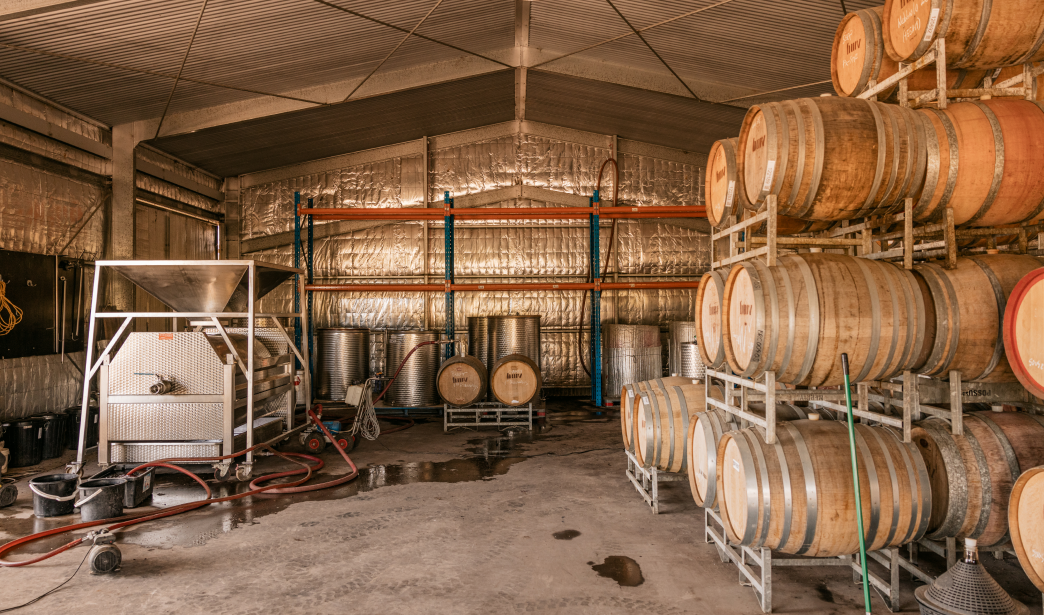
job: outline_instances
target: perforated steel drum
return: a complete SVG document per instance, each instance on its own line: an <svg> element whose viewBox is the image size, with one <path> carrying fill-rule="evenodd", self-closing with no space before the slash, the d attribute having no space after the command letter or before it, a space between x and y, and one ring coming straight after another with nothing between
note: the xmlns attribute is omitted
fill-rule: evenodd
<svg viewBox="0 0 1044 615"><path fill-rule="evenodd" d="M438 404L435 379L439 364L439 344L430 344L417 349L404 365L388 391L386 399L388 404L395 407L408 407L431 406ZM411 349L423 342L439 340L439 331L399 331L389 333L387 339L386 355L387 359L387 373L385 377L390 378Z"/></svg>
<svg viewBox="0 0 1044 615"><path fill-rule="evenodd" d="M647 381L658 378L662 375L662 356L659 326L607 324L603 330L603 386L605 398L618 399L624 385Z"/></svg>
<svg viewBox="0 0 1044 615"><path fill-rule="evenodd" d="M706 369L700 356L697 344L694 342L682 342L679 346L679 361L677 372L672 372L678 376L696 379L701 379L705 377L706 373Z"/></svg>
<svg viewBox="0 0 1044 615"><path fill-rule="evenodd" d="M540 342L540 315L507 315L491 317L489 328L491 332L491 338L492 363L512 354L521 354L527 357L542 369Z"/></svg>
<svg viewBox="0 0 1044 615"><path fill-rule="evenodd" d="M369 331L370 343L370 377L376 377L378 373L383 374L387 371L386 362L386 349L388 330L384 329L372 329Z"/></svg>
<svg viewBox="0 0 1044 615"><path fill-rule="evenodd" d="M492 365L491 338L490 323L493 317L487 316L471 316L467 318L468 334L468 355L476 358L480 360L488 371Z"/></svg>
<svg viewBox="0 0 1044 615"><path fill-rule="evenodd" d="M366 380L370 366L370 335L367 329L337 328L322 328L317 330L317 398L327 400L343 400L349 386L362 383Z"/></svg>
<svg viewBox="0 0 1044 615"><path fill-rule="evenodd" d="M668 371L669 375L687 376L681 372L682 367L681 346L682 343L693 342L695 339L695 321L673 321L668 323L668 336L669 340L668 347Z"/></svg>

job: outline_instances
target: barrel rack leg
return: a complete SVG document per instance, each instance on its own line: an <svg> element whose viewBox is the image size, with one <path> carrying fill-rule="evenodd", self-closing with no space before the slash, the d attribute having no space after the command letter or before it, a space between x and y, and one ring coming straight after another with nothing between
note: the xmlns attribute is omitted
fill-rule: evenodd
<svg viewBox="0 0 1044 615"><path fill-rule="evenodd" d="M637 459L632 452L625 449L624 451L627 457L627 468L625 473L627 477L643 499L652 509L654 514L659 514L658 489L660 482L669 482L688 481L687 475L683 472L679 473L665 472L659 470L654 466L644 467Z"/></svg>

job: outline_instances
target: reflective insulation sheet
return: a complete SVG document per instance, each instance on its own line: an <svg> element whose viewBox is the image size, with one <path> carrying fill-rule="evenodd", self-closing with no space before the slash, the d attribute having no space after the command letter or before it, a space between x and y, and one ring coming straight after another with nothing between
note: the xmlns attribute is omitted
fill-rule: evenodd
<svg viewBox="0 0 1044 615"><path fill-rule="evenodd" d="M79 369L84 368L85 352L66 354L64 363L60 354L0 360L0 419L5 421L62 410L80 404L83 381Z"/></svg>
<svg viewBox="0 0 1044 615"><path fill-rule="evenodd" d="M459 197L524 183L572 195L589 195L597 185L599 168L610 153L609 149L523 134L430 150L429 159L430 201L440 201L444 190ZM588 275L588 229L582 221L494 221L457 221L455 229L455 277L460 283L581 282ZM293 230L293 192L299 190L303 202L311 195L316 207L418 207L423 201L422 157L393 159L248 187L242 191L244 240ZM444 279L444 235L441 221L429 223L426 235L423 223L391 223L315 240L315 278L317 283L438 283ZM455 299L456 335L466 336L468 315L541 314L542 368L546 387L588 386L590 381L580 362L577 335L580 330L586 362L589 350L590 294L585 301L581 291L509 291L457 292ZM709 239L697 230L655 220L619 221L606 280L635 281L697 280L709 266ZM443 293L316 292L313 299L315 327L358 327L372 329L445 329L445 299ZM620 205L692 205L700 203L700 167L626 153L620 157ZM601 306L602 322L660 326L665 337L668 322L692 319L694 290L603 291ZM291 311L293 293L287 285L263 299L262 310ZM251 253L249 257L292 266L293 245ZM600 230L601 263L607 262L611 222L603 221ZM491 205L506 207L546 206L524 198ZM601 187L606 199L611 197L613 172L609 166Z"/></svg>

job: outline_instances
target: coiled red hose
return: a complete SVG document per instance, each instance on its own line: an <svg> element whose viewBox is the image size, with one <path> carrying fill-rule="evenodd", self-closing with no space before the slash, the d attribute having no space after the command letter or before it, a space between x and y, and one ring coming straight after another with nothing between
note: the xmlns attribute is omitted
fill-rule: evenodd
<svg viewBox="0 0 1044 615"><path fill-rule="evenodd" d="M275 450L266 442L234 454L219 457L186 459L182 458L166 459L140 465L129 471L128 476L151 467L164 467L184 473L200 483L206 494L205 499L168 508L160 511L81 523L51 529L14 540L0 547L0 567L22 567L43 561L81 544L86 538L79 538L49 552L30 559L13 562L2 559L8 552L35 541L51 536L96 526L117 521L105 529L111 532L138 524L194 510L211 504L231 501L263 493L298 493L323 489L346 483L358 476L358 469L343 449L336 444L336 440L314 412L309 408L308 413L311 418L331 441L349 465L353 472L335 480L313 485L303 486L312 476L313 472L322 468L325 462L314 456L296 453L284 453ZM276 455L301 466L300 469L276 473L260 477L251 482L249 491L213 499L209 486L195 474L171 462L188 461L196 463L222 461L260 448L271 450ZM305 474L300 480L266 486L257 486L272 479ZM294 458L315 462L311 465L298 461Z"/></svg>

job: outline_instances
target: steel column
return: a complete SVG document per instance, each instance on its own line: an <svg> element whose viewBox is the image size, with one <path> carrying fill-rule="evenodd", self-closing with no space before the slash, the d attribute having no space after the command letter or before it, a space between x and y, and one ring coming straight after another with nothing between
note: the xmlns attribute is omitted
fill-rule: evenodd
<svg viewBox="0 0 1044 615"><path fill-rule="evenodd" d="M300 205L300 192L294 192L294 259L293 264L294 268L300 268L301 248L301 226ZM293 311L300 314L301 284L301 276L295 273L295 278L293 301ZM302 338L301 317L295 317L294 322L294 330L295 344L300 347ZM300 360L297 367L301 367Z"/></svg>
<svg viewBox="0 0 1044 615"><path fill-rule="evenodd" d="M445 283L445 307L446 311L445 324L445 329L447 340L454 341L455 334L454 299L454 291L451 287L454 281L454 215L450 213L453 209L454 200L450 196L447 190L444 194L445 212L444 210L444 219ZM446 360L454 355L454 344L446 344L444 354Z"/></svg>
<svg viewBox="0 0 1044 615"><path fill-rule="evenodd" d="M601 302L600 275L599 217L598 210L600 199L599 193L596 189L593 194L592 206L595 213L590 214L591 241L590 248L591 269L594 281L594 288L592 292L591 313L591 333L592 365L591 375L592 381L592 397L594 405L600 407L602 403L601 325L600 302Z"/></svg>

